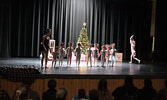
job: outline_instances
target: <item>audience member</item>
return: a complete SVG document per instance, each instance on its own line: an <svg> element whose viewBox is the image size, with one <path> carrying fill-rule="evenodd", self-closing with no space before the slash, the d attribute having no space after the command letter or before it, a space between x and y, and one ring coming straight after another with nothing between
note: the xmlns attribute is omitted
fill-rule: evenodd
<svg viewBox="0 0 167 100"><path fill-rule="evenodd" d="M99 98L99 94L98 90L94 89L92 90L90 90L89 93L89 100L101 100Z"/></svg>
<svg viewBox="0 0 167 100"><path fill-rule="evenodd" d="M13 96L13 100L19 100L17 99L22 100L26 100L24 99L28 100L26 99L35 100L40 100L39 94L35 91L30 88L31 87L32 81L28 79L26 79L22 82L24 83L18 88L16 90Z"/></svg>
<svg viewBox="0 0 167 100"><path fill-rule="evenodd" d="M167 79L165 82L165 88L161 89L158 93L159 99L162 100L167 100Z"/></svg>
<svg viewBox="0 0 167 100"><path fill-rule="evenodd" d="M54 88L56 88L56 84L57 84L55 80L53 79L52 79L48 81L48 87L49 89L45 92L44 92L42 96L42 100L55 100L56 98L56 94L57 90Z"/></svg>
<svg viewBox="0 0 167 100"><path fill-rule="evenodd" d="M144 87L143 88L139 90L139 95L138 100L152 100L156 98L157 96L156 90L153 88L151 79L148 78L144 80Z"/></svg>
<svg viewBox="0 0 167 100"><path fill-rule="evenodd" d="M2 89L1 88L1 81L0 83L0 100L10 100L10 98L7 92L8 91L6 91Z"/></svg>
<svg viewBox="0 0 167 100"><path fill-rule="evenodd" d="M133 84L133 78L129 76L128 75L125 79L124 85L120 87L116 88L112 94L114 96L114 100L137 100L138 94L138 90Z"/></svg>
<svg viewBox="0 0 167 100"><path fill-rule="evenodd" d="M101 79L98 84L98 85L99 99L102 100L112 100L112 96L111 92L107 89L107 80L105 79Z"/></svg>
<svg viewBox="0 0 167 100"><path fill-rule="evenodd" d="M74 96L74 100L89 99L89 97L90 96L86 95L86 91L83 89L79 89L78 92L78 94Z"/></svg>
<svg viewBox="0 0 167 100"><path fill-rule="evenodd" d="M68 94L67 89L63 88L59 88L57 91L56 96L56 100L66 100L67 92Z"/></svg>

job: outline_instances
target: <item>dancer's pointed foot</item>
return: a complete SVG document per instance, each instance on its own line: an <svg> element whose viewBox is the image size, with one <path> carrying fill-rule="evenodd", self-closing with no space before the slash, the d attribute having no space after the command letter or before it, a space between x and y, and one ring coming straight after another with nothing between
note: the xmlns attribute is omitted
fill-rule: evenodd
<svg viewBox="0 0 167 100"><path fill-rule="evenodd" d="M129 64L132 64L132 61L130 61Z"/></svg>
<svg viewBox="0 0 167 100"><path fill-rule="evenodd" d="M141 62L139 59L138 63L140 64Z"/></svg>

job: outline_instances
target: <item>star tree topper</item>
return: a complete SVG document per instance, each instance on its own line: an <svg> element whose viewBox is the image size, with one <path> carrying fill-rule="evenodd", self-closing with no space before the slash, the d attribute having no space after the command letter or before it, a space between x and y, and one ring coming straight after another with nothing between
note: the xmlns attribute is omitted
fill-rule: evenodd
<svg viewBox="0 0 167 100"><path fill-rule="evenodd" d="M85 22L84 21L83 26L86 26L87 23Z"/></svg>

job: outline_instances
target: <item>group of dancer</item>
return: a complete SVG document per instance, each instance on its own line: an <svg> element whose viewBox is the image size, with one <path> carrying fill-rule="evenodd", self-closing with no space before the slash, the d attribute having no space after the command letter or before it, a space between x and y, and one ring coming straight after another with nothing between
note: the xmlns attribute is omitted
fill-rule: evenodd
<svg viewBox="0 0 167 100"><path fill-rule="evenodd" d="M88 45L88 49L84 52L84 51L81 47L81 43L79 42L78 41L77 46L74 50L73 45L73 44L74 43L70 42L69 41L67 49L64 49L64 43L61 43L61 45L59 49L56 45L55 50L56 51L52 52L53 57L52 64L53 68L54 67L56 66L57 58L59 58L59 66L61 67L63 64L63 59L66 55L67 57L67 66L71 66L72 56L73 53L76 57L76 66L78 66L79 68L81 57L81 52L83 52L84 53L86 53L87 57L87 67L89 64L92 68L92 58L94 58L94 66L99 66L98 63L98 59L101 55L101 66L104 67L104 63L106 58L107 66L109 65L109 58L111 54L111 58L112 64L111 66L113 67L114 61L116 61L117 57L116 59L116 51L114 42L112 45L112 49L110 51L110 45L104 45L103 44L102 49L99 53L98 45L96 42L94 45L94 49L92 49L92 44L90 44ZM107 47L107 51L106 49Z"/></svg>
<svg viewBox="0 0 167 100"><path fill-rule="evenodd" d="M90 44L88 45L88 49L84 52L84 51L81 47L82 44L79 42L78 41L77 46L74 50L73 45L73 43L69 41L67 49L64 49L64 43L61 43L60 48L57 46L56 45L55 50L56 51L52 52L53 57L52 64L53 67L56 67L57 57L59 57L59 66L61 67L63 64L63 60L66 55L67 57L67 66L71 66L72 56L73 52L76 57L76 66L78 66L79 68L81 56L81 52L85 53L87 55L87 65L88 67L88 63L92 68L92 58L94 58L94 66L99 66L98 61L99 56L101 59L101 67L104 67L105 59L106 61L106 65L108 68L109 64L109 60L111 56L111 65L113 68L114 63L117 59L117 51L115 47L115 43L112 43L111 46L109 44L103 45L101 47L101 51L99 51L98 47L98 43L94 43L94 47L92 50L92 44ZM47 64L48 50L50 49L49 45L49 41L51 33L51 29L47 29L46 31L46 35L43 36L41 48L42 55L41 64L41 68L43 68L43 61L45 57L45 68L47 68ZM131 50L131 54L130 58L131 58L129 63L132 63L132 59L134 59L138 61L139 64L140 62L140 60L136 58L135 43L134 38L133 40L134 35L133 34L130 38Z"/></svg>

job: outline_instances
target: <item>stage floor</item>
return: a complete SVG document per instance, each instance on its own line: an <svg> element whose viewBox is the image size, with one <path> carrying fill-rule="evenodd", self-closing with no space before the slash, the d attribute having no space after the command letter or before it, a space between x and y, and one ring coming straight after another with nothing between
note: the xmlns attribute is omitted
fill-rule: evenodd
<svg viewBox="0 0 167 100"><path fill-rule="evenodd" d="M86 66L86 62L82 61L79 67L80 68L76 67L76 65L75 61L72 61L72 63L71 67L67 67L67 61L68 60L64 59L63 65L60 69L58 65L58 60L57 63L56 68L53 68L52 66L52 62L50 61L48 61L48 68L46 69L41 69L40 59L38 58L12 58L8 59L0 59L0 65L35 65L42 75L55 76L67 76L74 75L72 76L81 75L96 76L100 76L107 75L105 76L116 75L118 76L123 75L127 75L144 76L151 76L162 77L166 77L167 75L167 64L160 64L146 63L138 64L136 63L130 64L127 62L116 62L114 65L114 67L108 66L110 67L104 67L104 68L100 66L101 64L99 59L99 67L95 66L89 67L91 66ZM111 65L111 62L110 63Z"/></svg>

